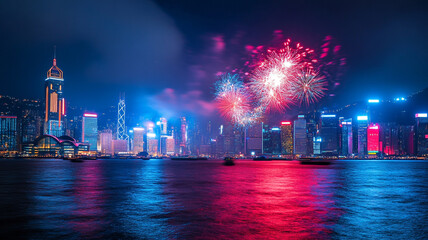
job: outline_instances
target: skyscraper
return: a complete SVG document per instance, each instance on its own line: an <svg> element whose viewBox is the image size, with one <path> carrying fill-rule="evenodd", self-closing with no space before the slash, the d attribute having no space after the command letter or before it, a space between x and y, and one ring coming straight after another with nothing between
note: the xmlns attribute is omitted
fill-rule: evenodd
<svg viewBox="0 0 428 240"><path fill-rule="evenodd" d="M102 130L99 134L99 151L103 154L113 154L112 131L109 129L105 129L107 130Z"/></svg>
<svg viewBox="0 0 428 240"><path fill-rule="evenodd" d="M319 134L321 138L321 154L324 155L337 155L338 153L338 120L335 114L324 114L322 115L321 116L321 123L320 134Z"/></svg>
<svg viewBox="0 0 428 240"><path fill-rule="evenodd" d="M82 142L86 142L89 143L89 150L92 151L97 151L98 128L97 119L97 114L93 113L84 113L83 117L82 128Z"/></svg>
<svg viewBox="0 0 428 240"><path fill-rule="evenodd" d="M419 113L415 115L416 119L416 140L417 155L420 156L424 156L428 155L428 114L426 113Z"/></svg>
<svg viewBox="0 0 428 240"><path fill-rule="evenodd" d="M344 119L341 123L341 153L339 153L343 156L349 156L353 154L353 138L352 119L350 118L348 119Z"/></svg>
<svg viewBox="0 0 428 240"><path fill-rule="evenodd" d="M280 129L281 133L281 142L282 154L286 154L289 155L293 154L293 130L292 123L289 121L283 121L282 120Z"/></svg>
<svg viewBox="0 0 428 240"><path fill-rule="evenodd" d="M368 116L357 116L357 125L358 145L358 156L361 157L365 157L367 154L367 132L368 120Z"/></svg>
<svg viewBox="0 0 428 240"><path fill-rule="evenodd" d="M0 151L16 151L17 149L17 117L15 116L0 116Z"/></svg>
<svg viewBox="0 0 428 240"><path fill-rule="evenodd" d="M258 155L262 154L263 143L262 124L263 123L258 123L248 128L246 134L246 140L245 138L246 144L246 154L251 155ZM221 143L217 142L217 146Z"/></svg>
<svg viewBox="0 0 428 240"><path fill-rule="evenodd" d="M133 132L133 143L134 147L133 149L135 154L137 154L144 151L144 147L145 141L144 142L145 129L141 127L134 127Z"/></svg>
<svg viewBox="0 0 428 240"><path fill-rule="evenodd" d="M187 142L187 136L188 138L187 132L188 128L187 123L187 121L185 117L181 117L180 120L180 140L179 149L180 154L186 154L188 153Z"/></svg>
<svg viewBox="0 0 428 240"><path fill-rule="evenodd" d="M53 62L53 66L49 69L47 73L47 77L45 80L45 110L44 133L46 134L53 135L58 137L64 135L64 128L63 117L65 114L65 100L63 97L63 87L64 81L63 74L62 70L57 67L56 62L56 57L54 56Z"/></svg>
<svg viewBox="0 0 428 240"><path fill-rule="evenodd" d="M307 147L307 142L306 121L304 117L304 115L298 115L298 119L294 121L294 154L299 155L306 155Z"/></svg>
<svg viewBox="0 0 428 240"><path fill-rule="evenodd" d="M379 125L377 124L373 124L373 123L369 125L367 129L367 151L369 155L376 155L379 151Z"/></svg>

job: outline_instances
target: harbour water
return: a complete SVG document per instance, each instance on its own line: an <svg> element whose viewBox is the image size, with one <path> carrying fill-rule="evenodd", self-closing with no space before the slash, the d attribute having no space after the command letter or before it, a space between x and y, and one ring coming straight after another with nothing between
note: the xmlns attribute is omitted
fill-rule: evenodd
<svg viewBox="0 0 428 240"><path fill-rule="evenodd" d="M223 166L220 160L197 161L145 160L98 160L79 163L54 159L0 159L0 230L2 238L53 239L65 238L72 239L90 238L109 239L306 239L428 239L428 161L386 161L366 160L340 161L328 166L301 165L294 161L260 161L238 160L235 166Z"/></svg>

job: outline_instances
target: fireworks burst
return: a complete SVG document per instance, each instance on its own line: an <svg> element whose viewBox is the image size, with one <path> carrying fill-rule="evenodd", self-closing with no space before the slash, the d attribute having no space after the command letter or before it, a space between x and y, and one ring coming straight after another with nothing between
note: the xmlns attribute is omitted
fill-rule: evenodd
<svg viewBox="0 0 428 240"><path fill-rule="evenodd" d="M236 125L242 127L246 127L254 124L260 121L266 112L273 111L282 112L287 109L292 105L300 106L304 104L308 106L318 101L327 94L327 90L339 85L337 78L341 75L336 70L344 67L345 59L338 56L340 46L331 44L331 38L330 36L322 46L322 53L319 57L320 61L315 58L314 50L308 48L304 48L300 43L292 46L290 38L285 42L282 48L278 49L268 49L266 53L262 53L264 46L255 47L247 45L245 49L252 54L252 61L246 61L242 70L236 69L231 72L242 72L244 76L249 77L246 84L240 79L238 75L223 75L221 79L216 84L216 99L221 114L232 121Z"/></svg>
<svg viewBox="0 0 428 240"><path fill-rule="evenodd" d="M227 75L222 75L221 79L216 84L216 100L221 114L232 121L236 123L241 122L243 118L247 115L251 108L250 101L249 101L247 92L243 83L239 78L239 75L225 74Z"/></svg>
<svg viewBox="0 0 428 240"><path fill-rule="evenodd" d="M313 69L312 62L316 62L316 60L311 59L310 56L313 52L313 50L307 48L305 49L298 43L295 48L290 46L290 40L287 40L284 44L284 48L277 50L269 50L265 59L253 72L250 82L250 88L257 98L259 102L259 105L264 106L268 110L272 110L282 111L289 107L290 105L295 103L295 100L293 91L294 81L296 81L296 73L303 68Z"/></svg>
<svg viewBox="0 0 428 240"><path fill-rule="evenodd" d="M292 82L291 92L293 93L293 98L300 104L304 103L307 105L317 102L320 98L324 96L327 88L325 88L326 84L324 76L320 76L317 72L307 68L308 69L303 69L296 73L295 77L295 81Z"/></svg>

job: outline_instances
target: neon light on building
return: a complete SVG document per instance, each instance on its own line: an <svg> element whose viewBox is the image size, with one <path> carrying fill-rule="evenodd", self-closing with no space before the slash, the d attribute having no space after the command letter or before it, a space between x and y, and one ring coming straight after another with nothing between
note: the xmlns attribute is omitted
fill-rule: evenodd
<svg viewBox="0 0 428 240"><path fill-rule="evenodd" d="M419 113L415 114L415 117L418 118L427 118L428 116L428 114L426 113Z"/></svg>
<svg viewBox="0 0 428 240"><path fill-rule="evenodd" d="M371 103L379 103L379 99L369 99L368 102Z"/></svg>
<svg viewBox="0 0 428 240"><path fill-rule="evenodd" d="M323 118L335 118L336 116L337 115L331 114L324 115L324 114L320 116Z"/></svg>
<svg viewBox="0 0 428 240"><path fill-rule="evenodd" d="M281 122L281 125L291 125L291 122L289 121L285 121Z"/></svg>
<svg viewBox="0 0 428 240"><path fill-rule="evenodd" d="M368 120L368 116L357 116L357 120L360 121L367 121Z"/></svg>
<svg viewBox="0 0 428 240"><path fill-rule="evenodd" d="M84 113L84 117L95 117L96 119L97 115L98 114L93 113Z"/></svg>
<svg viewBox="0 0 428 240"><path fill-rule="evenodd" d="M367 149L369 154L375 154L379 152L379 125L377 124L372 124L368 127L367 132Z"/></svg>

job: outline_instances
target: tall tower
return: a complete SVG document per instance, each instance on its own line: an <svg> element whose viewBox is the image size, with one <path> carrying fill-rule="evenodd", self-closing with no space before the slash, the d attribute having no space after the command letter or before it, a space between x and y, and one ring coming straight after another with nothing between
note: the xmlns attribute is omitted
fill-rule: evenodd
<svg viewBox="0 0 428 240"><path fill-rule="evenodd" d="M63 74L62 70L57 67L56 62L56 51L54 51L53 66L49 69L47 73L47 77L45 80L45 113L44 130L44 134L54 135L58 137L64 135L64 130L63 117L65 114L65 101L63 97L63 91L62 93L64 83Z"/></svg>
<svg viewBox="0 0 428 240"><path fill-rule="evenodd" d="M125 121L126 106L125 103L125 96L121 94L119 99L118 106L118 113L117 132L117 139L120 140L128 140L128 136L126 132Z"/></svg>

